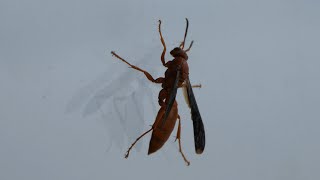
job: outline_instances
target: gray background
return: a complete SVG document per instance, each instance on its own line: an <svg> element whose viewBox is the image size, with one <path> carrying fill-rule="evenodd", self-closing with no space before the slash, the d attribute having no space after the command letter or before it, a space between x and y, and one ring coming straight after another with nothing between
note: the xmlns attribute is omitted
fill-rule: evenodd
<svg viewBox="0 0 320 180"><path fill-rule="evenodd" d="M320 73L320 34L320 2L315 0L277 0L259 1L255 0L175 1L106 1L98 0L88 1L60 0L54 1L32 0L28 1L14 0L0 0L0 180L23 179L131 179L240 179L244 180L271 179L320 179L320 145L319 141ZM139 73L127 68L125 64L110 56L110 51L114 50L134 64L148 70L156 77L164 73L160 60L161 46L157 29L158 19L163 19L162 29L169 50L178 45L182 39L185 26L185 17L189 17L190 25L187 43L192 39L196 41L189 55L190 77L194 84L201 83L204 88L194 90L206 128L207 142L205 151L200 157L194 153L192 127L189 111L179 91L178 99L183 126L182 137L184 151L191 163L190 167L185 166L174 141L175 131L163 149L150 156L146 155L150 135L146 136L132 152L128 160L123 158L126 149L137 136L152 124L158 108L156 101L160 87L150 83Z"/></svg>

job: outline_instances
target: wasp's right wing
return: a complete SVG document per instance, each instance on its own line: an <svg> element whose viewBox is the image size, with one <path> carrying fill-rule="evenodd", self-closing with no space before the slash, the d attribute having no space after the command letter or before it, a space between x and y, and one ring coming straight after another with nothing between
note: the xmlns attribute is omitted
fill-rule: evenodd
<svg viewBox="0 0 320 180"><path fill-rule="evenodd" d="M203 151L205 147L205 133L204 126L202 120L196 101L189 78L187 78L185 82L186 87L184 89L186 93L185 92L185 97L188 104L191 109L191 115L193 123L194 135L195 146L195 150L197 154L201 154Z"/></svg>

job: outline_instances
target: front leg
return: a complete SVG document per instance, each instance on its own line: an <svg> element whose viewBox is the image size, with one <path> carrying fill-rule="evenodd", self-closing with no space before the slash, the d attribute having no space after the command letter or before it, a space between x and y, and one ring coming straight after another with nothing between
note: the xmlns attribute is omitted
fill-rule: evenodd
<svg viewBox="0 0 320 180"><path fill-rule="evenodd" d="M167 67L166 62L165 64L165 59L166 47L161 31L161 20L159 20L159 24L158 28L160 36L160 39L164 49L163 50L162 54L161 55L161 59L163 66Z"/></svg>
<svg viewBox="0 0 320 180"><path fill-rule="evenodd" d="M162 77L160 77L156 79L153 78L150 73L136 66L132 65L128 62L118 55L113 51L111 51L112 56L113 55L120 60L127 64L132 68L144 73L147 78L152 82L157 83L162 83L164 82L164 78Z"/></svg>

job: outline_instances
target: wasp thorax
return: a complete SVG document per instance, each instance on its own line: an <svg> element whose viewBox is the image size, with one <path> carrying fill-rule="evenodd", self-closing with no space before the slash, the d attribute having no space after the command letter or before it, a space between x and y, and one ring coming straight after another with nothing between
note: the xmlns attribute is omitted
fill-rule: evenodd
<svg viewBox="0 0 320 180"><path fill-rule="evenodd" d="M174 57L181 57L185 59L186 61L188 58L188 56L185 51L178 47L174 48L173 50L171 50L170 54Z"/></svg>

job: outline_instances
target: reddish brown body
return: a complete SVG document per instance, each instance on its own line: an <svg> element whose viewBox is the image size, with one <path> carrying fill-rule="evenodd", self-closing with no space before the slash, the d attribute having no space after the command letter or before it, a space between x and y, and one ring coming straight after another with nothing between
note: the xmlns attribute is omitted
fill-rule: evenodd
<svg viewBox="0 0 320 180"><path fill-rule="evenodd" d="M174 83L176 79L177 72L178 68L180 71L178 87L181 87L184 82L188 77L189 73L189 68L187 62L188 57L184 51L179 48L176 48L170 52L173 56L177 56L171 61L168 61L165 65L168 69L166 70L164 78L158 78L157 80L162 83L162 89L159 93L158 100L159 104L161 107L158 113L153 126L153 131L152 136L150 141L148 154L155 152L163 146L170 136L175 126L176 121L178 118L178 110L177 103L175 100L166 121L163 127L161 122L164 117L166 107L169 99L170 93L173 88Z"/></svg>
<svg viewBox="0 0 320 180"><path fill-rule="evenodd" d="M178 118L178 110L176 101L175 101L164 126L162 128L161 125L161 120L163 119L165 112L165 106L162 106L159 111L157 115L156 119L153 125L153 130L152 135L150 140L148 154L154 153L155 152L161 148L163 146L170 136L175 126L177 118Z"/></svg>
<svg viewBox="0 0 320 180"><path fill-rule="evenodd" d="M127 64L132 68L137 70L143 72L148 79L153 82L161 84L162 88L158 96L158 102L160 106L161 106L159 110L152 128L147 131L137 138L135 142L131 146L128 150L125 157L128 157L130 151L137 141L143 137L143 136L153 130L150 141L148 153L149 154L153 153L160 149L163 146L170 136L175 126L177 119L179 119L179 122L176 139L178 140L179 144L179 150L185 161L189 166L189 161L185 157L182 151L180 139L181 126L180 123L180 117L178 113L178 105L175 99L177 88L182 87L186 81L189 82L188 78L189 76L189 68L187 63L188 57L186 53L189 51L192 45L192 41L188 49L183 50L188 27L188 19L187 21L187 26L183 42L181 43L179 47L174 48L170 53L174 58L173 60L166 62L164 58L166 50L166 47L160 29L161 21L159 21L159 27L160 39L164 48L161 57L161 62L167 69L165 72L165 76L154 79L147 71L143 70L136 66L132 65L118 55L114 52L111 52L113 55Z"/></svg>

